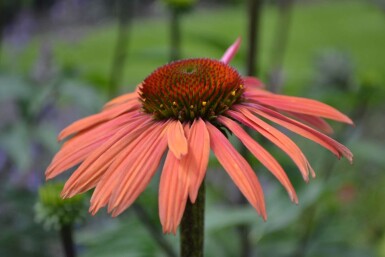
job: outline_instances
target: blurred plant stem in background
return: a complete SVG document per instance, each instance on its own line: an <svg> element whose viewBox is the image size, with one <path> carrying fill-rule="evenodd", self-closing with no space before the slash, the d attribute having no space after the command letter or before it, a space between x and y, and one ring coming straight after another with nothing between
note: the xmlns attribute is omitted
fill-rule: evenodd
<svg viewBox="0 0 385 257"><path fill-rule="evenodd" d="M263 0L248 0L246 5L247 11L248 24L247 31L247 45L246 64L246 68L247 76L257 76L259 72L259 62L260 58L259 54L260 38L261 35L260 30L260 23L262 10L262 6ZM239 257L247 257L256 256L256 253L254 253L252 243L249 235L250 233L250 225L243 224L245 225L239 225L237 228L239 234L239 238L240 246L241 251ZM246 160L249 164L251 161L251 156L249 152L242 143L240 146L239 152ZM238 195L237 196L237 204L242 205L247 204L247 201L239 191L236 191ZM245 131L250 134L251 132L250 128L245 128Z"/></svg>
<svg viewBox="0 0 385 257"><path fill-rule="evenodd" d="M61 227L60 232L62 243L66 257L76 257L76 253L75 248L73 237L73 228L72 224L68 224Z"/></svg>
<svg viewBox="0 0 385 257"><path fill-rule="evenodd" d="M119 90L119 87L122 82L124 75L124 70L127 54L127 46L129 37L129 33L131 22L132 17L134 13L135 4L135 0L117 0L116 5L116 9L118 20L117 34L117 38L113 54L110 75L108 90L108 94L109 98L115 97Z"/></svg>
<svg viewBox="0 0 385 257"><path fill-rule="evenodd" d="M180 26L181 26L180 22L180 18L181 14L180 13L177 9L173 8L171 8L170 29L170 61L174 61L180 59L181 53L181 37Z"/></svg>
<svg viewBox="0 0 385 257"><path fill-rule="evenodd" d="M290 28L293 5L294 0L277 0L276 2L278 10L278 16L274 33L274 37L272 43L272 49L270 63L270 68L268 76L268 86L270 91L275 92L279 92L283 85L283 63L288 41Z"/></svg>
<svg viewBox="0 0 385 257"><path fill-rule="evenodd" d="M198 0L163 0L164 4L168 7L170 14L170 53L169 62L181 59L181 18L183 14L189 11L193 8L197 1Z"/></svg>
<svg viewBox="0 0 385 257"><path fill-rule="evenodd" d="M257 76L259 72L259 62L260 56L259 58L260 35L261 35L260 30L260 24L262 9L262 4L263 0L248 0L246 8L248 12L247 16L248 20L247 37L248 42L247 43L246 65L247 73L248 76Z"/></svg>
<svg viewBox="0 0 385 257"><path fill-rule="evenodd" d="M0 60L1 62L2 53L3 39L3 29L1 23L0 26Z"/></svg>
<svg viewBox="0 0 385 257"><path fill-rule="evenodd" d="M142 205L136 202L133 204L133 208L138 218L150 233L151 234L153 238L157 243L169 257L176 257L178 256L175 252L171 245L165 240L164 236L160 233L159 232L159 226L156 226L147 212L142 206Z"/></svg>

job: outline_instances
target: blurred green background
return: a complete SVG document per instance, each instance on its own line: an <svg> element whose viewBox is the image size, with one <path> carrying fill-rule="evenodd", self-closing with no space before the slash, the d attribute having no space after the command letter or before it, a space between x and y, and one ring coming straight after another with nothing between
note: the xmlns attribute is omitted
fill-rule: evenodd
<svg viewBox="0 0 385 257"><path fill-rule="evenodd" d="M271 89L281 93L313 98L330 104L348 114L356 122L354 127L332 124L335 129L334 137L351 149L355 156L353 166L344 159L340 161L320 147L298 137L294 137L317 172L317 178L305 184L293 163L281 152L266 142L262 142L283 165L299 194L299 206L293 205L278 182L254 160L253 165L264 187L269 218L265 223L250 206L240 204L238 191L214 158L207 176L207 196L205 252L207 256L385 256L385 114L385 2L381 0L338 0L333 1L319 0L306 1L266 0L261 7L258 60L258 75ZM247 40L247 0L209 0L191 1L191 6L185 7L187 1L71 0L1 0L0 5L0 256L63 256L59 231L39 223L38 190L45 183L44 171L59 146L56 140L57 133L72 121L98 111L106 100L118 93L129 92L156 68L175 58L175 47L179 47L176 56L183 58L201 57L220 58L226 48L240 35L243 40L240 50L231 64L242 73L246 74ZM104 210L94 216L84 214L73 230L78 256L170 256L159 244L160 225L157 210L158 174L138 200L139 205L112 220ZM178 252L178 236L164 235L160 240L174 251ZM179 29L176 46L172 34L176 21ZM240 226L247 227L247 237L239 232ZM88 207L89 194L85 194L84 212ZM65 181L69 172L55 181ZM146 219L138 215L144 210Z"/></svg>

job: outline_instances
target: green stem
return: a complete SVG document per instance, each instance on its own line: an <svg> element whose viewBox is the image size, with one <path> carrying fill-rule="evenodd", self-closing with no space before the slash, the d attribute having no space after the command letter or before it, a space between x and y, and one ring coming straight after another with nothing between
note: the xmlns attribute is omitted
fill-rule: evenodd
<svg viewBox="0 0 385 257"><path fill-rule="evenodd" d="M181 257L203 257L204 239L204 218L205 196L205 182L203 181L198 193L197 201L193 205L188 199L186 206L184 214L182 219L180 231L181 237Z"/></svg>

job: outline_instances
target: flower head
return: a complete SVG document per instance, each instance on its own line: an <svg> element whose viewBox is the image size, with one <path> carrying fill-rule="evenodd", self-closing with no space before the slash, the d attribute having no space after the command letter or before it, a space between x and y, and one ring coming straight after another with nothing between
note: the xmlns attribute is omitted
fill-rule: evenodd
<svg viewBox="0 0 385 257"><path fill-rule="evenodd" d="M250 203L265 220L267 218L262 188L254 171L243 157L234 148L224 134L224 130L231 131L248 149L280 182L284 186L293 202L298 202L295 190L285 172L276 159L247 133L242 126L246 126L256 131L284 151L298 167L303 177L307 181L310 174L314 176L314 172L301 150L290 138L265 120L269 120L321 145L339 157L343 156L352 162L352 154L346 147L327 136L332 130L324 118L352 124L349 118L332 107L317 101L303 98L280 95L266 91L260 81L252 77L243 77L233 68L227 65L238 49L240 42L239 38L225 53L220 61L209 59L192 59L173 62L157 69L140 84L135 92L123 95L112 100L106 104L101 112L78 121L65 128L59 135L59 141L68 138L47 169L45 176L49 179L80 163L80 165L68 180L62 192L62 197L70 197L94 188L90 209L93 214L106 205L112 216L117 216L130 206L146 187L156 170L164 153L167 153L161 176L159 188L159 213L164 232L175 232L181 220L187 200L195 202L199 188L205 176L211 149L220 163Z"/></svg>

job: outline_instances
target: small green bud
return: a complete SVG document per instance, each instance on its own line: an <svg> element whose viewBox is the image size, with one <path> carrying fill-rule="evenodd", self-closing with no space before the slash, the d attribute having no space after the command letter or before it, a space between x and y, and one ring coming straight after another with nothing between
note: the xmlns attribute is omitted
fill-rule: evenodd
<svg viewBox="0 0 385 257"><path fill-rule="evenodd" d="M63 199L60 197L60 193L63 188L63 184L59 183L51 183L40 186L38 194L39 198L38 201L35 205L35 219L38 223L42 223L46 229L55 229L57 230L66 225L71 225L84 220L86 212L85 207L85 199L84 195L77 195L71 198L67 199Z"/></svg>

